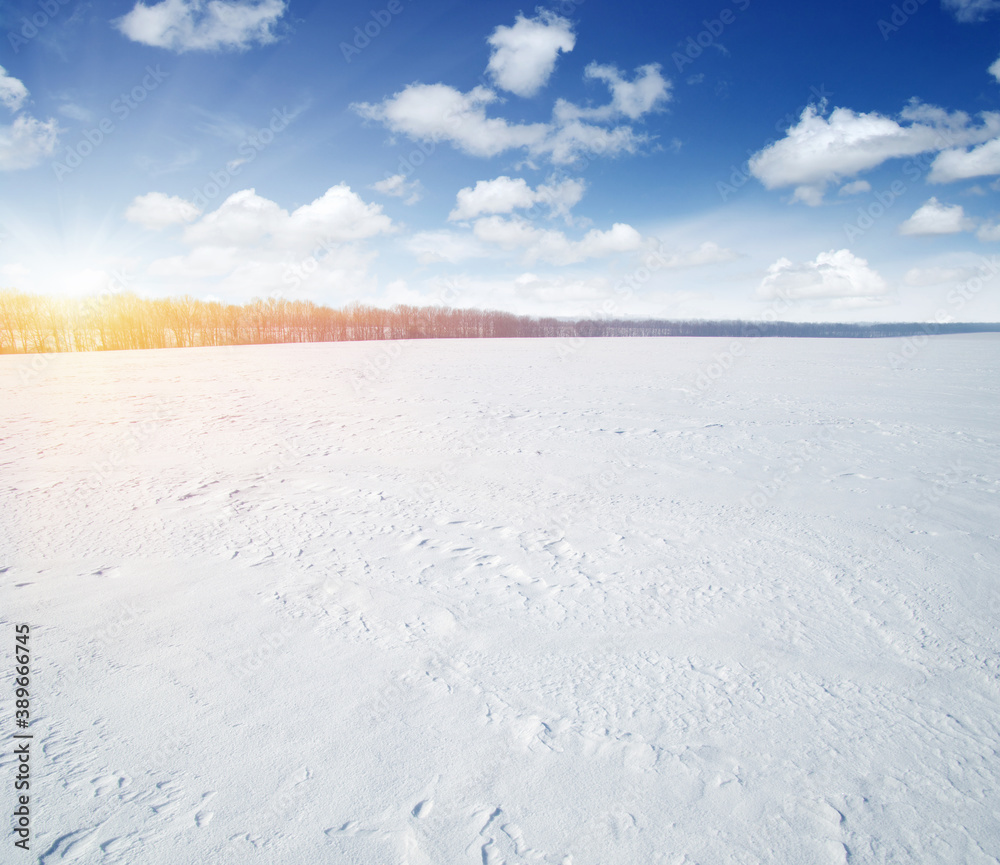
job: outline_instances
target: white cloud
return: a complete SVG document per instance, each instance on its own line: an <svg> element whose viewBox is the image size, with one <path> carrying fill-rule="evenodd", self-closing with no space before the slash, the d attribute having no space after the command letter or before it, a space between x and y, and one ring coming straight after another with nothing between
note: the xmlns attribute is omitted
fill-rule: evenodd
<svg viewBox="0 0 1000 865"><path fill-rule="evenodd" d="M138 1L131 11L113 22L122 34L133 41L182 53L190 50L247 49L254 43L266 44L275 40L273 28L288 6L284 0L197 0L163 0L150 6Z"/></svg>
<svg viewBox="0 0 1000 865"><path fill-rule="evenodd" d="M534 96L547 82L554 70L558 53L572 51L575 41L571 21L544 10L536 18L528 19L519 13L513 26L498 26L487 40L492 49L487 72L498 87L524 97Z"/></svg>
<svg viewBox="0 0 1000 865"><path fill-rule="evenodd" d="M1000 83L1000 56L998 59L991 64L988 68L988 72Z"/></svg>
<svg viewBox="0 0 1000 865"><path fill-rule="evenodd" d="M972 126L968 115L963 112L948 113L942 109L913 102L901 112L898 120L875 113L858 113L846 108L835 108L827 118L813 105L804 109L798 122L787 130L786 136L753 156L750 161L750 171L769 189L795 185L797 198L812 203L828 184L873 168L888 160L983 142L1000 134L1000 114L991 112L982 114L982 126Z"/></svg>
<svg viewBox="0 0 1000 865"><path fill-rule="evenodd" d="M148 229L160 229L173 225L191 222L197 218L201 212L193 203L177 196L171 196L158 192L151 192L145 195L137 196L126 210L125 217L128 221L139 224Z"/></svg>
<svg viewBox="0 0 1000 865"><path fill-rule="evenodd" d="M227 247L250 247L263 241L266 236L273 235L290 216L277 203L257 195L254 189L247 189L233 193L214 211L206 215L184 231L184 240L193 245Z"/></svg>
<svg viewBox="0 0 1000 865"><path fill-rule="evenodd" d="M701 244L697 249L684 252L672 253L666 256L655 256L654 261L659 261L664 268L671 269L677 269L697 267L732 261L741 257L739 253L727 248L722 247L710 240Z"/></svg>
<svg viewBox="0 0 1000 865"><path fill-rule="evenodd" d="M800 201L811 207L820 206L823 202L823 197L825 188L824 184L817 184L813 185L804 185L796 187L793 194L793 201Z"/></svg>
<svg viewBox="0 0 1000 865"><path fill-rule="evenodd" d="M846 184L838 191L838 195L845 196L858 194L872 190L871 183L865 180L858 180Z"/></svg>
<svg viewBox="0 0 1000 865"><path fill-rule="evenodd" d="M23 82L7 73L3 66L0 66L0 100L10 111L19 111L29 94Z"/></svg>
<svg viewBox="0 0 1000 865"><path fill-rule="evenodd" d="M502 252L515 252L522 264L531 265L538 262L559 266L565 266L624 253L643 253L648 267L657 270L675 270L705 266L732 261L741 257L737 252L708 241L693 249L670 252L661 247L655 253L652 239L643 237L634 227L624 223L616 223L608 230L592 229L578 240L569 239L563 231L540 228L520 216L508 218L495 214L476 219L470 233L448 230L419 232L407 240L406 247L424 263L446 262L455 263L472 259L502 257ZM512 189L522 189L518 183Z"/></svg>
<svg viewBox="0 0 1000 865"><path fill-rule="evenodd" d="M148 268L147 275L168 286L174 284L173 292L191 292L192 281L203 282L202 290L210 289L213 295L237 298L244 301L253 296L287 294L311 296L328 302L338 296L345 302L357 298L358 294L375 290L367 269L374 255L351 244L290 260L287 253L267 248L249 251L237 248L196 247L189 254L156 260Z"/></svg>
<svg viewBox="0 0 1000 865"><path fill-rule="evenodd" d="M762 299L772 299L781 298L789 300L810 299L878 298L890 292L888 284L877 272L869 267L867 260L856 256L846 249L820 253L814 261L794 264L786 258L781 258L770 266L757 291L757 296Z"/></svg>
<svg viewBox="0 0 1000 865"><path fill-rule="evenodd" d="M248 188L232 194L215 210L184 229L183 238L190 248L188 254L159 259L150 265L148 275L162 279L222 279L221 289L244 296L251 291L279 291L290 285L297 289L307 286L312 290L362 288L372 253L364 250L358 242L393 230L392 222L377 205L366 203L345 184L332 187L319 198L290 212Z"/></svg>
<svg viewBox="0 0 1000 865"><path fill-rule="evenodd" d="M523 178L511 178L507 176L501 176L492 180L478 182L474 188L468 187L461 189L456 196L456 205L447 218L453 221L473 219L484 214L504 214L539 204L547 206L551 215L568 216L569 212L582 198L585 188L584 182L579 179L567 179L557 183L542 184L533 190Z"/></svg>
<svg viewBox="0 0 1000 865"><path fill-rule="evenodd" d="M322 243L344 243L368 238L392 230L391 220L381 212L381 206L364 202L347 185L341 184L331 188L318 199L289 213L274 202L256 194L253 188L231 194L217 209L186 229L183 238L191 245L252 248L262 243L282 249L303 251Z"/></svg>
<svg viewBox="0 0 1000 865"><path fill-rule="evenodd" d="M53 154L59 132L58 123L53 119L43 122L27 114L21 114L9 125L0 125L0 171L25 169L32 167ZM0 65L0 101L12 112L19 111L30 94L21 80L7 74L6 70Z"/></svg>
<svg viewBox="0 0 1000 865"><path fill-rule="evenodd" d="M558 126L538 152L549 154L552 161L557 164L571 164L587 154L610 156L626 153L631 154L637 152L640 146L650 141L646 135L634 133L629 126L619 126L608 129L591 124L578 121L573 121Z"/></svg>
<svg viewBox="0 0 1000 865"><path fill-rule="evenodd" d="M553 116L562 121L581 119L604 121L623 116L635 121L650 112L660 109L671 97L671 83L662 77L659 64L647 64L636 69L634 81L627 81L617 66L592 63L586 67L585 77L605 82L611 91L612 101L606 105L594 108L583 108L561 99L557 101Z"/></svg>
<svg viewBox="0 0 1000 865"><path fill-rule="evenodd" d="M0 126L0 170L14 170L31 168L53 154L59 131L57 123L54 119L44 122L26 115L17 116L12 125Z"/></svg>
<svg viewBox="0 0 1000 865"><path fill-rule="evenodd" d="M519 216L508 218L498 215L481 217L475 221L471 233L446 230L419 232L407 240L406 247L424 263L445 262L454 263L475 258L497 258L503 252L517 252L520 261L526 264L542 262L560 266L574 264L590 259L637 251L643 248L643 237L631 225L616 223L606 231L595 229L589 231L579 240L571 240L562 231L539 228Z"/></svg>
<svg viewBox="0 0 1000 865"><path fill-rule="evenodd" d="M392 132L404 134L415 140L435 142L449 141L460 150L474 156L492 157L511 149L524 149L533 155L548 155L554 163L571 163L584 154L591 153L611 156L621 153L632 153L648 140L646 136L634 133L630 127L620 126L609 129L580 121L520 124L486 116L486 106L499 98L493 91L479 86L465 94L445 84L412 84L378 104L356 103L351 107L364 118L382 123Z"/></svg>
<svg viewBox="0 0 1000 865"><path fill-rule="evenodd" d="M391 131L404 134L414 139L433 142L450 141L461 150L476 156L491 157L509 149L526 148L533 150L541 146L550 131L546 123L512 124L501 118L486 118L485 106L498 100L494 92L479 85L466 94L445 84L412 84L378 104L356 103L351 107L364 118L380 122Z"/></svg>
<svg viewBox="0 0 1000 865"><path fill-rule="evenodd" d="M594 310L601 310L601 304L608 299L608 280L601 277L580 278L569 276L540 276L531 272L525 272L513 279L513 289L516 296L524 300L531 300L555 309L559 315L564 315L568 304L588 304L580 310L580 314L586 316L595 316Z"/></svg>
<svg viewBox="0 0 1000 865"><path fill-rule="evenodd" d="M529 264L539 260L558 265L574 264L591 258L603 257L618 253L636 251L642 247L642 238L638 231L631 226L623 223L615 223L610 230L591 229L580 241L571 241L560 231L537 228L519 217L508 219L495 215L477 220L473 227L474 236L483 243L496 245L505 250L523 249L523 261Z"/></svg>
<svg viewBox="0 0 1000 865"><path fill-rule="evenodd" d="M243 259L242 251L236 247L223 248L209 247L197 247L186 255L171 256L155 260L151 263L147 271L149 276L157 278L200 279L224 276L234 271Z"/></svg>
<svg viewBox="0 0 1000 865"><path fill-rule="evenodd" d="M472 234L445 230L417 232L405 242L405 246L422 263L456 263L470 259L487 257L489 252Z"/></svg>
<svg viewBox="0 0 1000 865"><path fill-rule="evenodd" d="M985 20L991 13L1000 9L1000 2L996 0L943 0L942 4L945 9L951 10L959 21L966 22L977 22Z"/></svg>
<svg viewBox="0 0 1000 865"><path fill-rule="evenodd" d="M478 85L466 93L443 83L430 84L414 83L377 103L352 103L351 108L362 117L383 124L388 130L422 142L448 142L461 151L474 156L492 157L510 150L525 150L529 157L545 157L557 164L569 164L588 154L611 156L635 152L651 139L626 125L613 126L601 125L620 118L635 120L661 107L670 97L671 83L662 77L658 63L637 67L633 80L627 80L617 66L593 64L588 65L585 76L605 82L611 91L611 103L594 108L581 107L562 99L556 101L550 122L521 123L487 115L487 107L504 102L492 88ZM494 48L489 72L499 87L524 95L532 94L547 80L559 50L572 48L568 21L542 11L535 20L519 16L514 27L499 27L489 39Z"/></svg>
<svg viewBox="0 0 1000 865"><path fill-rule="evenodd" d="M422 196L422 186L419 180L407 182L405 174L395 174L375 183L370 187L380 193L387 196L405 198L405 205L412 205L418 202Z"/></svg>
<svg viewBox="0 0 1000 865"><path fill-rule="evenodd" d="M523 178L511 178L507 176L501 176L495 179L477 182L475 188L467 187L460 190L456 196L456 206L448 216L448 220L467 220L483 214L503 214L510 213L517 208L529 208L535 203L535 193Z"/></svg>
<svg viewBox="0 0 1000 865"><path fill-rule="evenodd" d="M952 149L942 152L935 158L928 176L928 183L943 183L976 177L1000 174L1000 138L995 138L985 143L966 151L962 149Z"/></svg>
<svg viewBox="0 0 1000 865"><path fill-rule="evenodd" d="M981 226L977 232L977 237L980 241L987 242L1000 242L1000 224L986 223Z"/></svg>
<svg viewBox="0 0 1000 865"><path fill-rule="evenodd" d="M382 213L381 205L366 203L344 183L330 188L319 198L294 210L278 227L276 238L282 245L290 247L297 245L311 246L321 242L336 243L352 242L370 238L379 234L391 232L393 228L391 219Z"/></svg>
<svg viewBox="0 0 1000 865"><path fill-rule="evenodd" d="M932 197L913 213L910 217L899 226L899 234L921 236L951 234L974 230L975 224L971 219L967 218L961 205L945 205L940 203L936 197Z"/></svg>

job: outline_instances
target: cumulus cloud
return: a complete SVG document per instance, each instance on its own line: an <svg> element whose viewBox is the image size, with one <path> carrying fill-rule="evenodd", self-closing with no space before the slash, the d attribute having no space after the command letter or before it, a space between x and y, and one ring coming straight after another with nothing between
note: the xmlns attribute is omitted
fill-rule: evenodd
<svg viewBox="0 0 1000 865"><path fill-rule="evenodd" d="M770 266L757 291L757 296L762 299L782 298L787 300L880 298L889 293L890 289L884 278L869 266L867 260L856 256L847 249L820 253L814 261L795 264L786 258L781 258Z"/></svg>
<svg viewBox="0 0 1000 865"><path fill-rule="evenodd" d="M492 157L509 150L524 149L531 155L548 157L557 164L570 163L587 153L610 155L635 152L648 139L625 125L609 129L578 120L555 123L512 123L500 117L486 117L486 106L498 100L495 92L480 86L466 93L444 84L412 84L378 104L356 103L351 106L361 117L381 123L392 132L404 134L417 141L449 142L459 150L474 156Z"/></svg>
<svg viewBox="0 0 1000 865"><path fill-rule="evenodd" d="M383 214L379 205L367 204L344 183L331 188L319 198L289 213L274 202L258 195L254 189L246 189L232 194L213 212L206 215L185 230L183 239L192 245L222 247L254 248L263 243L285 250L306 250L322 243L342 243L365 239L392 230L391 219Z"/></svg>
<svg viewBox="0 0 1000 865"><path fill-rule="evenodd" d="M618 126L609 129L580 121L573 121L566 123L561 123L553 129L550 136L536 152L548 155L555 164L571 164L584 156L593 155L614 156L625 153L630 154L635 153L650 140L646 135L634 132L630 126Z"/></svg>
<svg viewBox="0 0 1000 865"><path fill-rule="evenodd" d="M288 286L299 287L307 283L316 289L359 286L365 278L367 263L373 256L359 242L395 230L392 223L378 205L366 203L344 183L330 188L314 201L289 212L275 202L258 195L253 188L232 193L216 210L204 215L186 227L181 237L190 248L187 254L156 260L149 268L149 275L163 279L220 279L235 292L245 295L250 290L274 291Z"/></svg>
<svg viewBox="0 0 1000 865"><path fill-rule="evenodd" d="M608 289L608 280L601 277L578 278L573 276L549 275L542 276L531 272L525 272L513 279L513 290L518 299L531 300L554 309L558 315L565 315L567 310L576 307L581 315L593 315L593 310L601 308L601 303L607 299Z"/></svg>
<svg viewBox="0 0 1000 865"><path fill-rule="evenodd" d="M375 287L367 272L374 254L352 244L320 251L317 255L292 260L272 249L263 249L249 252L235 248L197 247L185 255L159 259L153 262L147 270L148 276L168 285L174 284L174 291L191 292L192 281L201 281L215 295L245 299L249 296L294 293L317 297L327 301L339 295L345 301L358 297L358 292L372 291Z"/></svg>
<svg viewBox="0 0 1000 865"><path fill-rule="evenodd" d="M38 164L44 159L53 156L59 131L57 123L53 118L45 122L26 115L17 116L11 125L0 125L0 170L14 170L30 168Z"/></svg>
<svg viewBox="0 0 1000 865"><path fill-rule="evenodd" d="M590 64L585 75L605 82L611 91L611 103L595 108L578 106L562 99L556 101L550 122L521 123L487 115L487 108L502 102L495 90L479 85L466 93L443 83L430 84L414 83L377 103L353 103L352 109L366 119L382 124L389 130L422 142L448 142L462 152L479 157L492 157L510 150L525 150L529 157L544 157L558 164L569 164L591 154L610 156L635 152L650 139L627 125L602 125L621 118L636 120L660 107L670 98L670 82L663 78L658 64L640 66L631 81L615 66ZM553 39L556 34L571 34L558 17L542 12L536 20L520 17L513 28L498 28L490 39L497 44L491 60L491 74L498 87L525 95L535 92L547 79L556 55Z"/></svg>
<svg viewBox="0 0 1000 865"><path fill-rule="evenodd" d="M953 12L958 20L964 22L977 22L986 20L991 13L1000 10L1000 0L943 0L942 4L944 8Z"/></svg>
<svg viewBox="0 0 1000 865"><path fill-rule="evenodd" d="M732 261L741 257L739 253L727 248L722 247L710 240L701 244L698 249L655 256L654 260L659 261L662 266L668 269L677 269L697 267Z"/></svg>
<svg viewBox="0 0 1000 865"><path fill-rule="evenodd" d="M29 93L22 81L9 75L2 65L0 67L0 100L9 110L14 111L20 110Z"/></svg>
<svg viewBox="0 0 1000 865"><path fill-rule="evenodd" d="M406 241L405 246L422 263L457 263L470 259L488 257L489 251L474 237L468 233L445 230L417 232Z"/></svg>
<svg viewBox="0 0 1000 865"><path fill-rule="evenodd" d="M53 154L60 131L56 120L40 121L27 114L19 114L10 125L0 125L0 171L26 169L34 166ZM30 92L20 80L10 75L0 65L0 101L12 112L20 111Z"/></svg>
<svg viewBox="0 0 1000 865"><path fill-rule="evenodd" d="M541 11L536 18L526 18L519 13L513 26L498 26L487 40L492 50L486 71L497 87L523 97L533 97L547 82L554 70L559 52L572 52L575 42L571 21L547 11Z"/></svg>
<svg viewBox="0 0 1000 865"><path fill-rule="evenodd" d="M476 156L491 157L510 149L525 148L532 150L539 148L549 134L549 127L543 123L513 124L501 118L487 118L485 107L498 99L493 91L478 85L466 94L445 84L412 84L378 104L356 103L351 107L364 118L382 123L391 131L404 134L416 140L437 142L450 141L459 149Z"/></svg>
<svg viewBox="0 0 1000 865"><path fill-rule="evenodd" d="M1000 175L1000 138L995 138L967 151L963 149L951 149L943 151L935 158L928 176L928 183L943 183L983 176Z"/></svg>
<svg viewBox="0 0 1000 865"><path fill-rule="evenodd" d="M905 221L899 227L899 234L915 236L953 234L974 229L975 225L971 219L967 218L961 205L947 205L940 203L936 197L932 197L919 208Z"/></svg>
<svg viewBox="0 0 1000 865"><path fill-rule="evenodd" d="M448 220L468 220L485 213L492 214L510 213L517 208L529 208L535 203L535 193L523 178L511 178L507 176L501 176L493 180L478 181L474 188L468 187L461 189L456 196L456 206L448 216Z"/></svg>
<svg viewBox="0 0 1000 865"><path fill-rule="evenodd" d="M644 115L661 108L671 97L671 83L662 77L660 64L647 64L636 69L634 80L628 81L616 66L591 63L586 68L584 77L605 82L612 94L611 102L603 106L591 108L583 108L562 99L557 101L554 113L557 120L566 121L580 119L603 121L621 117L637 120Z"/></svg>
<svg viewBox="0 0 1000 865"><path fill-rule="evenodd" d="M132 41L181 53L194 50L247 49L254 43L265 44L275 41L274 27L288 7L284 0L197 0L163 0L150 6L138 1L131 11L113 22L119 31Z"/></svg>
<svg viewBox="0 0 1000 865"><path fill-rule="evenodd" d="M533 190L523 178L512 178L508 176L501 176L492 180L478 181L475 187L462 188L456 195L456 205L447 218L452 221L470 220L484 214L506 214L518 209L530 208L537 204L546 206L551 215L568 216L569 212L582 198L585 188L584 182L580 179L567 179L557 183L553 180L548 184L541 184Z"/></svg>
<svg viewBox="0 0 1000 865"><path fill-rule="evenodd" d="M252 247L278 231L280 225L288 220L289 214L275 202L257 195L255 189L247 189L232 194L216 209L185 230L184 237L186 242L193 245L223 247Z"/></svg>
<svg viewBox="0 0 1000 865"><path fill-rule="evenodd" d="M136 197L126 211L125 216L128 221L139 224L148 229L160 229L173 225L188 223L198 218L201 212L194 204L178 196L169 196L160 192L151 192Z"/></svg>
<svg viewBox="0 0 1000 865"><path fill-rule="evenodd" d="M329 188L323 196L291 212L287 219L282 221L274 237L283 245L290 246L305 244L310 245L323 242L340 243L358 241L391 231L393 227L390 218L383 214L380 205L366 203L344 183Z"/></svg>
<svg viewBox="0 0 1000 865"><path fill-rule="evenodd" d="M559 230L540 228L520 216L507 218L497 214L476 219L470 232L446 230L420 232L408 239L406 246L422 263L444 262L455 263L475 258L498 258L505 252L515 252L522 263L530 265L539 262L562 266L574 264L591 259L638 251L644 247L644 240L637 230L625 223L616 223L608 230L591 229L580 240L572 240Z"/></svg>
<svg viewBox="0 0 1000 865"><path fill-rule="evenodd" d="M845 196L858 194L870 191L872 188L870 182L863 180L858 180L846 184L838 191L838 195Z"/></svg>
<svg viewBox="0 0 1000 865"><path fill-rule="evenodd" d="M823 202L824 190L825 188L823 184L818 184L814 185L804 185L796 187L793 194L793 201L799 201L811 207L819 207Z"/></svg>
<svg viewBox="0 0 1000 865"><path fill-rule="evenodd" d="M1000 224L989 223L985 223L977 230L977 237L980 241L987 242L1000 242Z"/></svg>
<svg viewBox="0 0 1000 865"><path fill-rule="evenodd" d="M836 108L826 117L814 106L805 107L797 123L786 131L785 137L757 153L750 159L750 172L769 189L796 186L796 198L813 204L828 185L876 167L887 160L982 143L1000 134L1000 114L992 112L982 113L982 125L973 125L969 116L963 112L949 113L942 109L913 102L902 111L897 119L874 113L859 113L846 108Z"/></svg>
<svg viewBox="0 0 1000 865"><path fill-rule="evenodd" d="M371 188L380 193L392 197L405 198L404 204L412 205L418 202L422 196L422 187L419 180L407 182L405 174L395 174L375 183Z"/></svg>
<svg viewBox="0 0 1000 865"><path fill-rule="evenodd" d="M631 226L623 223L616 223L606 231L591 229L580 241L572 241L561 231L537 228L529 222L518 217L507 219L498 215L478 219L473 226L474 236L483 243L495 245L505 250L522 250L522 260L529 264L539 260L560 266L624 252L636 251L642 247L642 238L638 231Z"/></svg>

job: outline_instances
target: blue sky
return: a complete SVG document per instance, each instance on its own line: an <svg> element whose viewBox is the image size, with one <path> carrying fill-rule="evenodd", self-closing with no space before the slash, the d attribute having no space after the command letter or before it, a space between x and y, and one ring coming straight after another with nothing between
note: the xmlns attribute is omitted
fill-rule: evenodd
<svg viewBox="0 0 1000 865"><path fill-rule="evenodd" d="M569 0L546 6L402 0L330 4L300 0L166 0L158 3L33 1L0 4L0 286L64 295L127 290L145 296L188 295L239 302L273 295L338 305L353 301L489 307L536 315L813 320L1000 320L1000 0L808 3L747 0L653 4Z"/></svg>

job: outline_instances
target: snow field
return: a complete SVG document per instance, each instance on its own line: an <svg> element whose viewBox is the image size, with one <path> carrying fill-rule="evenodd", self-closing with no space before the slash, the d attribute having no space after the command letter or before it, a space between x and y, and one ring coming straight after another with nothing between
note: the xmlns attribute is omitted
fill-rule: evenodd
<svg viewBox="0 0 1000 865"><path fill-rule="evenodd" d="M26 620L33 630L35 855L41 863L519 863L996 862L1000 856L998 594L1000 502L1000 337L936 337L900 370L888 363L897 340L750 340L728 370L707 380L704 374L731 339L439 341L268 346L52 356L29 376L23 358L0 356L5 408L0 446L0 630ZM0 717L10 717L9 665L0 692Z"/></svg>

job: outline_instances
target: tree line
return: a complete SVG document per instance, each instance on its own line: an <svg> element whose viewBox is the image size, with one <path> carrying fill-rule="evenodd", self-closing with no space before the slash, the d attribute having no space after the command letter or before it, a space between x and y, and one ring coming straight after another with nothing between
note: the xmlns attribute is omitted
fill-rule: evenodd
<svg viewBox="0 0 1000 865"><path fill-rule="evenodd" d="M504 311L428 306L395 305L389 309L355 302L339 310L304 300L256 299L242 305L198 300L191 297L146 299L125 293L78 299L57 298L0 289L0 353L31 353L362 340L445 338L618 337L691 336L752 337L835 337L864 338L909 336L919 334L1000 331L1000 323L799 323L782 321L583 319L575 321L515 315Z"/></svg>

